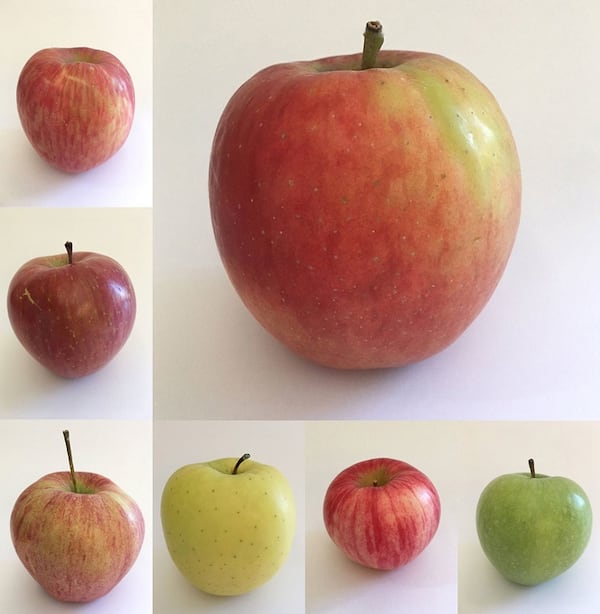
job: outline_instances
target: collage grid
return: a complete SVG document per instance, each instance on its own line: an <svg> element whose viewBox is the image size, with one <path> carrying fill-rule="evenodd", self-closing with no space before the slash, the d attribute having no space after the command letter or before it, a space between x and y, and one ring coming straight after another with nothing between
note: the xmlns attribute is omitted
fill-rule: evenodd
<svg viewBox="0 0 600 614"><path fill-rule="evenodd" d="M281 3L195 0L106 0L98 4L5 0L3 22L12 24L0 47L0 181L1 283L8 301L0 314L0 446L2 453L0 513L0 612L8 614L71 612L73 604L51 597L26 570L18 547L33 535L49 532L35 523L16 538L16 503L23 490L46 474L70 471L62 431L69 430L75 470L109 477L138 504L145 537L128 573L107 594L77 607L87 614L185 614L193 612L351 614L369 611L444 614L598 613L600 606L600 538L593 521L590 541L573 567L532 588L505 580L486 557L478 536L476 515L481 494L494 477L529 472L528 460L533 457L538 475L567 476L583 488L594 512L600 508L600 291L597 272L600 263L599 86L590 67L600 51L596 29L600 8L586 0L575 10L556 0L541 7L509 0L482 3L429 1L403 6L392 0L336 3L331 0ZM384 26L383 50L410 49L440 54L468 68L493 92L512 131L520 162L521 216L509 260L489 300L458 339L428 357L397 368L338 369L305 359L266 331L281 312L271 311L262 325L251 313L262 297L237 296L245 283L222 249L208 183L218 175L212 155L227 168L215 134L226 105L241 85L266 66L361 52L365 23L376 17ZM285 503L284 522L294 519L284 563L267 583L240 596L214 596L191 585L169 554L200 515L199 508L182 522L176 518L192 500L183 496L167 510L166 486L179 468L216 459L236 459L246 452L254 462L276 467L291 488L293 504ZM18 336L32 324L18 321L10 301L20 268L31 259L52 255L64 260L67 241L78 251L108 255L125 269L135 291L135 318L130 334L97 371L65 379L34 359ZM38 155L25 133L17 85L27 60L39 49L84 47L109 51L127 67L136 93L133 121L123 146L96 167L75 174L58 169ZM350 561L329 537L324 516L325 495L337 475L360 460L399 459L419 469L435 486L442 510L433 539L415 559L396 570L380 571ZM266 153L240 130L239 150L251 149L252 169L235 167L227 181L240 181L266 159L279 165L283 140L307 128L305 118L288 117L289 108L270 109L288 128ZM314 180L315 162L304 149L293 161L302 180L273 175L290 189ZM314 252L295 254L296 262L321 263L312 279L328 279L331 261ZM336 139L336 107L344 97L331 89L326 147ZM257 501L253 489L242 515L262 523L269 504ZM475 146L466 168L498 169ZM360 85L350 107L379 112ZM542 524L551 525L562 510L546 495ZM513 526L523 551L540 547L522 526ZM469 136L494 149L497 136L480 129ZM424 97L437 108L435 82L422 82ZM41 301L28 285L13 300ZM261 111L253 106L260 87L242 110L241 118ZM561 545L543 563L561 565ZM374 123L385 132L393 121L384 115ZM542 539L560 541L554 524ZM442 118L452 101L440 93ZM60 287L49 290L48 303L61 296ZM267 230L277 229L280 219L274 214ZM355 168L372 168L363 157ZM340 153L331 171L344 165ZM428 158L426 176L437 162ZM239 543L251 536L245 527ZM382 172L394 165L383 159Z"/></svg>

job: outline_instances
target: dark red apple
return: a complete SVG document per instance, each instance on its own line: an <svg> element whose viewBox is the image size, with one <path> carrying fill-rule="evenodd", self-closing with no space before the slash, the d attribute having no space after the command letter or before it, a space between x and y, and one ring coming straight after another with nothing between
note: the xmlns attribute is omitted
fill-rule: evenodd
<svg viewBox="0 0 600 614"><path fill-rule="evenodd" d="M361 54L275 65L260 71L237 90L224 110L215 133L209 169L209 192L212 221L218 249L230 279L247 308L268 331L297 353L323 365L346 369L402 366L429 357L454 342L481 311L501 278L515 239L520 213L521 182L518 155L508 123L492 93L467 69L440 55L405 51L382 51L363 70Z"/></svg>
<svg viewBox="0 0 600 614"><path fill-rule="evenodd" d="M71 48L49 48L38 51L29 59L21 71L17 86L17 108L25 134L37 152L52 165L67 172L76 173L90 169L104 162L120 149L127 138L133 121L135 102L135 95L131 76L118 58L108 52L84 47Z"/></svg>
<svg viewBox="0 0 600 614"><path fill-rule="evenodd" d="M323 505L324 524L331 539L350 559L364 566L382 570L389 570L405 565L419 555L432 540L438 528L441 512L441 504L436 488L426 475L414 467L402 461L388 458L377 458L359 462L345 469L333 479L326 492Z"/></svg>
<svg viewBox="0 0 600 614"><path fill-rule="evenodd" d="M33 259L23 265L15 274L9 286L7 304L9 319L16 336L32 356L53 372L64 377L73 378L90 374L108 363L122 347L129 336L135 320L136 304L134 289L129 276L120 264L108 256L89 252L72 252L72 244L67 241L65 254Z"/></svg>

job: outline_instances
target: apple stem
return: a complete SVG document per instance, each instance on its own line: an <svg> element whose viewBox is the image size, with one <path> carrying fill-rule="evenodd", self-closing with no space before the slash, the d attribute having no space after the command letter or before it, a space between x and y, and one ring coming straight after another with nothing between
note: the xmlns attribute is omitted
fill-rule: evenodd
<svg viewBox="0 0 600 614"><path fill-rule="evenodd" d="M532 478L536 478L535 469L534 460L530 458L528 461L531 477Z"/></svg>
<svg viewBox="0 0 600 614"><path fill-rule="evenodd" d="M68 260L68 264L71 265L73 264L73 245L71 241L67 241L64 246L67 252Z"/></svg>
<svg viewBox="0 0 600 614"><path fill-rule="evenodd" d="M373 480L372 484L375 488L376 487L378 486L378 482L377 480Z"/></svg>
<svg viewBox="0 0 600 614"><path fill-rule="evenodd" d="M78 489L74 467L72 455L69 432L68 430L64 430L63 435L67 451L68 459L70 470L73 488L73 492L77 493Z"/></svg>
<svg viewBox="0 0 600 614"><path fill-rule="evenodd" d="M245 453L240 457L236 463L232 472L232 475L235 475L241 463L250 458L250 454L249 453Z"/></svg>
<svg viewBox="0 0 600 614"><path fill-rule="evenodd" d="M383 30L382 24L378 21L369 21L366 25L364 35L361 70L369 69L375 67L378 53L384 41Z"/></svg>

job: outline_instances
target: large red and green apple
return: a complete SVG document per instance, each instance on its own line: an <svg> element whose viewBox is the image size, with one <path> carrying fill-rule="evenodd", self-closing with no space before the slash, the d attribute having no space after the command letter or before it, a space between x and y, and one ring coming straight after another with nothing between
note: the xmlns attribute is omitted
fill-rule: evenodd
<svg viewBox="0 0 600 614"><path fill-rule="evenodd" d="M38 51L25 64L20 74L17 85L17 107L22 126L29 141L40 156L57 168L72 173L78 173L92 168L104 162L120 149L128 137L134 117L135 95L131 76L119 59L109 52L85 47L70 48L49 48Z"/></svg>
<svg viewBox="0 0 600 614"><path fill-rule="evenodd" d="M40 363L58 375L68 378L76 378L93 373L108 363L119 351L127 340L134 325L136 310L136 299L132 282L123 267L116 261L108 256L92 252L73 252L72 242L66 242L66 253L32 259L19 268L10 282L7 299L8 316L16 336L28 352Z"/></svg>
<svg viewBox="0 0 600 614"><path fill-rule="evenodd" d="M382 570L391 570L405 565L417 557L432 540L439 526L441 511L441 505L438 493L433 483L423 472L403 461L389 458L374 458L356 463L341 471L331 482L326 492L323 503L323 517L326 530L333 542L353 561L367 567Z"/></svg>
<svg viewBox="0 0 600 614"><path fill-rule="evenodd" d="M226 458L183 466L173 473L164 486L161 501L161 519L165 541L171 557L179 571L190 583L206 593L217 595L239 595L255 589L270 580L283 565L291 549L295 530L296 514L293 493L287 480L280 471L272 466L252 461L246 453L240 459Z"/></svg>
<svg viewBox="0 0 600 614"><path fill-rule="evenodd" d="M569 478L536 473L534 462L529 459L530 472L506 474L493 479L481 493L476 512L477 533L483 550L492 565L508 580L526 586L536 585L555 577L567 570L580 558L590 539L592 527L592 513L590 501L583 488Z"/></svg>
<svg viewBox="0 0 600 614"><path fill-rule="evenodd" d="M275 337L300 355L330 367L357 369L399 366L418 361L441 351L458 338L485 306L502 276L514 242L520 215L521 181L519 159L509 124L491 91L463 66L437 54L388 50L371 57L366 53L273 65L257 73L235 92L222 113L213 141L209 173L210 208L217 247L232 284L251 313ZM365 41L380 29L378 22L368 23Z"/></svg>
<svg viewBox="0 0 600 614"><path fill-rule="evenodd" d="M60 601L73 602L89 602L105 595L123 579L136 560L143 542L145 525L141 510L133 499L111 480L99 474L88 472L74 472L68 430L64 434L69 457L70 471L51 473L34 482L21 493L14 505L10 519L10 532L17 555L27 570L49 595Z"/></svg>

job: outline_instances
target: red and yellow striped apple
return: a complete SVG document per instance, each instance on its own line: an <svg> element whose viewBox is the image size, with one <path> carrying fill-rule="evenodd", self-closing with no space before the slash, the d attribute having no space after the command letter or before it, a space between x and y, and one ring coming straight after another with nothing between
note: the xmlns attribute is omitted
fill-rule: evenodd
<svg viewBox="0 0 600 614"><path fill-rule="evenodd" d="M228 276L247 308L270 333L300 355L326 366L355 369L401 366L434 355L457 339L481 311L499 282L513 246L520 216L521 182L519 160L510 127L494 96L473 74L459 64L433 53L385 50L368 61L369 53L274 65L257 73L238 89L225 107L214 136L209 173L210 210L217 245ZM369 23L366 34L380 25Z"/></svg>
<svg viewBox="0 0 600 614"><path fill-rule="evenodd" d="M92 168L104 162L120 149L129 134L134 115L135 97L133 83L130 75L120 60L109 52L85 47L71 48L49 48L38 51L28 60L21 71L17 85L17 108L25 134L38 154L52 165L67 172L78 173Z"/></svg>
<svg viewBox="0 0 600 614"><path fill-rule="evenodd" d="M432 540L438 528L441 512L441 504L436 488L425 474L409 464L399 460L387 458L376 458L359 462L345 469L335 477L327 489L323 504L323 516L326 529L333 542L352 560L362 565L376 569L385 570L395 569L408 563L419 555Z"/></svg>
<svg viewBox="0 0 600 614"><path fill-rule="evenodd" d="M143 516L136 502L110 479L95 473L73 471L68 430L63 433L67 446L71 471L51 473L34 482L21 493L14 505L10 519L11 536L17 555L27 570L49 595L60 601L73 602L87 602L100 598L114 588L126 575L137 558L143 542L145 527Z"/></svg>

